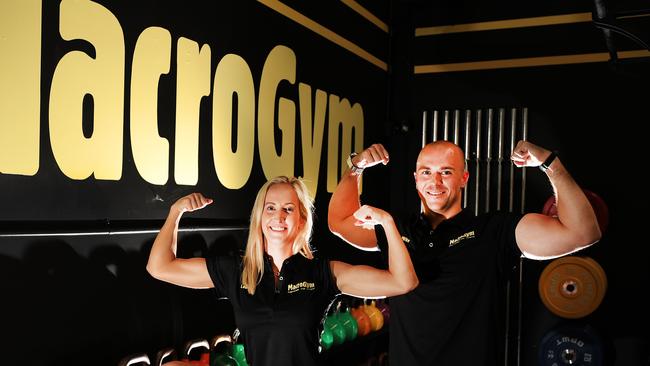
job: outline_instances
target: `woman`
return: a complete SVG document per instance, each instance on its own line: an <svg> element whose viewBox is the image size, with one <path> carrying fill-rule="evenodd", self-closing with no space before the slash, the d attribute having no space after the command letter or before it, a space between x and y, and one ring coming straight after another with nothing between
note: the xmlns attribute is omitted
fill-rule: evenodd
<svg viewBox="0 0 650 366"><path fill-rule="evenodd" d="M388 243L389 269L385 270L314 258L310 246L313 223L313 203L303 182L299 179L280 176L265 183L258 192L251 214L248 239L243 259L226 256L211 258L176 258L178 224L183 213L198 210L214 202L199 193L193 193L180 199L173 204L165 223L154 241L147 266L148 273L158 279L189 288L215 288L220 296L228 297L233 305L236 323L244 339L247 360L252 365L315 365L317 356L317 326L328 303L338 291L360 297L393 296L408 292L416 287L418 283L410 258L390 214L374 207L362 206L354 215L358 225L369 229L380 224L385 231Z"/></svg>

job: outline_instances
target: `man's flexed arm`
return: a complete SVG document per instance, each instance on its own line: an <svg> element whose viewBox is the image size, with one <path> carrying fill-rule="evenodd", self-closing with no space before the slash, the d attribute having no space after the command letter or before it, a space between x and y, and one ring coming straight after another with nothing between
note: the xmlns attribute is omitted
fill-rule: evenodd
<svg viewBox="0 0 650 366"><path fill-rule="evenodd" d="M545 160L547 165L545 172L554 190L556 196L558 212L557 218L535 213L526 214L517 225L516 232L517 243L522 252L529 258L547 259L571 253L587 247L601 239L601 234L595 212L584 192L574 180L562 163L552 152L526 141L520 141L514 151L511 158L515 164L520 167L529 166L533 167L542 165Z"/></svg>
<svg viewBox="0 0 650 366"><path fill-rule="evenodd" d="M344 173L337 187L330 200L328 211L328 224L330 231L354 246L365 249L371 249L376 247L377 241L374 230L365 230L355 225L356 220L353 215L361 206L359 198L359 185L361 181L361 171L365 169L381 163L385 165L389 162L389 155L385 148L380 144L373 144L351 159L351 163L356 167L357 174L348 169Z"/></svg>

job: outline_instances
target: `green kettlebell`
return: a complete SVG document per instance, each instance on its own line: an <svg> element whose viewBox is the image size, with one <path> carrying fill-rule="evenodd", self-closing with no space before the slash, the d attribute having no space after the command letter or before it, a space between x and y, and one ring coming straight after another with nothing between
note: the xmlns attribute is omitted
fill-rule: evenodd
<svg viewBox="0 0 650 366"><path fill-rule="evenodd" d="M213 349L210 356L210 366L240 366L236 359L232 355L232 345L229 341L224 341L216 345Z"/></svg>
<svg viewBox="0 0 650 366"><path fill-rule="evenodd" d="M244 345L240 343L238 343L233 345L232 350L232 357L237 361L239 366L248 366L248 363L246 359Z"/></svg>
<svg viewBox="0 0 650 366"><path fill-rule="evenodd" d="M324 350L330 349L334 341L334 337L332 333L329 328L325 328L321 331L320 336L320 343Z"/></svg>
<svg viewBox="0 0 650 366"><path fill-rule="evenodd" d="M342 324L346 335L344 340L349 341L353 340L357 337L358 329L358 325L356 320L351 314L348 306L344 306L342 311L337 313L338 319L340 324Z"/></svg>
<svg viewBox="0 0 650 366"><path fill-rule="evenodd" d="M335 313L327 316L326 321L325 319L324 327L330 330L333 336L333 345L337 345L342 344L345 340L346 334L343 325L339 323L338 318Z"/></svg>

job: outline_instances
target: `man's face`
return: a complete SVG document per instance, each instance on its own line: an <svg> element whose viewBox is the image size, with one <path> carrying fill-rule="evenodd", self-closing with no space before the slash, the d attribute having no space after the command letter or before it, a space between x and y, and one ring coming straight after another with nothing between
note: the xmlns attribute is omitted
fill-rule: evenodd
<svg viewBox="0 0 650 366"><path fill-rule="evenodd" d="M464 168L464 159L462 151L456 146L449 143L441 142L425 146L419 154L414 174L417 191L426 209L442 215L446 217L450 217L458 213L461 209L461 190L465 187L469 175Z"/></svg>

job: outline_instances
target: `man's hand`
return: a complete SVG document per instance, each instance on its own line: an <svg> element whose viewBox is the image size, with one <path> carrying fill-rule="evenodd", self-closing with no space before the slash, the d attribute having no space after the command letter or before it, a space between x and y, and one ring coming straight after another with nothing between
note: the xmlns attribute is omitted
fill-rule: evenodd
<svg viewBox="0 0 650 366"><path fill-rule="evenodd" d="M359 168L368 168L381 163L385 165L389 163L389 155L386 149L380 144L373 144L354 157L353 156L352 161L353 165Z"/></svg>
<svg viewBox="0 0 650 366"><path fill-rule="evenodd" d="M539 166L550 156L551 152L548 150L526 141L520 140L514 149L511 155L511 159L517 167L535 167Z"/></svg>

